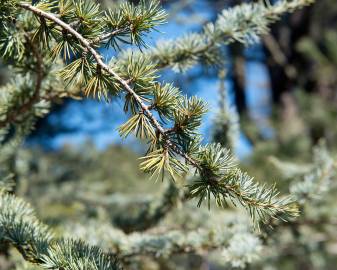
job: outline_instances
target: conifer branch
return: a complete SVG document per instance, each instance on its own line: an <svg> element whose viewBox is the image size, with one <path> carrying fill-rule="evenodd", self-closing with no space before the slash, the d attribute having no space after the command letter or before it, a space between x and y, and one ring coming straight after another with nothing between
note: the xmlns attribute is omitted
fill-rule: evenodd
<svg viewBox="0 0 337 270"><path fill-rule="evenodd" d="M105 14L105 19L108 23L107 32L99 37L95 38L92 42L94 44L98 44L105 43L107 46L111 44L114 48L119 47L118 42L131 43L135 44L140 47L146 45L141 36L143 34L148 32L156 26L164 23L167 16L164 10L161 9L159 1L150 0L150 1L141 0L135 7L133 3L126 2L121 4L118 8L118 10L108 10ZM125 36L130 36L131 41L129 42L123 38Z"/></svg>
<svg viewBox="0 0 337 270"><path fill-rule="evenodd" d="M239 42L248 45L255 43L259 41L259 36L267 33L270 24L280 19L280 16L288 12L292 12L305 6L312 4L316 0L291 0L293 1L280 0L273 4L268 1L260 1L256 3L243 3L232 8L224 9L215 22L206 24L201 33L193 33L185 35L174 40L170 40L162 41L155 46L142 52L149 59L156 64L156 68L160 69L170 67L177 71L184 71L201 62L207 65L221 65L225 56L223 49L223 45L227 45L234 42ZM127 61L127 54L119 56L120 61Z"/></svg>
<svg viewBox="0 0 337 270"><path fill-rule="evenodd" d="M121 269L116 259L111 255L103 253L98 247L93 247L86 244L82 241L67 239L55 239L53 235L49 230L46 225L42 224L35 216L34 212L28 204L12 195L1 192L0 195L0 243L8 243L14 246L21 254L25 260L38 265L45 269L67 269L71 270L86 269L109 270L114 270Z"/></svg>
<svg viewBox="0 0 337 270"><path fill-rule="evenodd" d="M240 234L243 238L244 245L249 246L251 238L255 239L254 245L250 248L253 250L245 249L246 252L258 252L261 247L259 239L250 231L249 226L245 226L239 225L238 220L229 218L226 222L225 219L221 222L221 226L207 226L198 229L180 230L159 228L157 232L147 232L126 234L107 223L101 222L99 226L96 221L92 220L88 222L85 226L81 224L68 224L72 233L81 239L91 239L91 244L100 243L104 250L112 250L117 253L121 261L126 263L136 256L145 256L169 258L176 254L195 254L204 255L211 251L220 251L229 247L232 241L238 241L236 235ZM247 253L241 252L238 259L244 260Z"/></svg>
<svg viewBox="0 0 337 270"><path fill-rule="evenodd" d="M335 157L331 156L325 144L322 140L313 150L313 165L311 169L302 176L299 180L297 179L290 184L290 192L296 199L299 203L301 205L319 200L332 188L333 184L333 180L336 176L337 165L337 161Z"/></svg>
<svg viewBox="0 0 337 270"><path fill-rule="evenodd" d="M203 167L203 172L200 178L195 180L189 185L190 197L195 198L199 198L198 206L206 199L209 205L211 196L214 196L216 203L220 206L225 206L230 202L237 206L237 202L247 210L251 216L253 220L267 223L272 218L279 218L284 220L298 216L298 208L291 197L287 196L282 198L279 194L275 187L268 188L264 185L260 185L254 182L252 177L247 174L240 171L236 166L231 156L229 155L228 150L224 150L219 144L213 144L205 147L199 154L198 160Z"/></svg>
<svg viewBox="0 0 337 270"><path fill-rule="evenodd" d="M26 113L26 112L31 110L31 109L40 99L40 93L43 77L43 69L42 56L36 47L36 45L31 41L30 37L26 36L26 40L28 44L31 49L34 56L36 60L36 76L35 89L33 94L28 100L28 101L21 106L16 110L9 110L5 119L0 121L0 129L5 127L6 126L11 123L15 123L16 122L16 118L21 116L21 115Z"/></svg>
<svg viewBox="0 0 337 270"><path fill-rule="evenodd" d="M228 152L216 145L201 146L196 130L200 125L202 116L206 111L204 103L199 99L194 97L190 98L182 97L171 86L155 84L155 71L150 62L143 57L130 57L127 64L112 62L116 66L112 67L104 63L102 57L91 44L90 40L59 17L36 6L26 3L19 3L18 6L31 12L41 19L49 21L62 28L61 32L71 36L80 43L80 47L74 45L72 50L79 53L82 46L82 56L70 64L61 72L64 78L69 79L77 75L77 82L89 82L87 86L87 92L106 91L105 87L111 85L117 93L122 87L126 92L125 111L131 110L134 115L120 130L122 134L128 135L133 129L142 137L151 135L151 144L148 155L144 157L141 167L144 171L159 175L166 169L172 177L183 171L187 171L187 167L174 157L179 154L187 163L197 169L201 178L190 185L191 197L199 196L199 206L205 199L210 203L211 195L214 196L219 205L223 205L230 199L235 198L245 207L249 210L254 219L258 217L264 222L270 217L274 217L282 215L297 216L297 207L293 207L290 198L282 199L277 197L278 193L273 189L268 189L253 183L249 177L232 169ZM175 123L173 128L166 130L152 112L153 108L165 118L174 119ZM284 4L276 7L284 11L297 6L282 2ZM154 103L147 106L146 102L154 91ZM88 22L96 19L91 16L91 8L87 14L82 15L88 17ZM255 22L244 30L248 33L251 26L254 32ZM118 73L125 68L123 76ZM232 183L224 186L224 181ZM240 22L245 25L247 19ZM245 14L240 9L239 14ZM261 28L266 27L263 22ZM172 98L177 100L168 102ZM150 120L145 121L144 116ZM229 21L233 18L229 15ZM234 186L235 190L229 188ZM166 113L168 108L170 113ZM154 127L155 132L151 132ZM258 30L257 34L262 31Z"/></svg>
<svg viewBox="0 0 337 270"><path fill-rule="evenodd" d="M147 106L132 88L127 81L123 79L111 68L103 62L102 57L91 45L90 42L68 24L64 22L51 13L45 12L29 4L25 3L18 3L19 6L36 14L37 16L48 19L54 22L60 26L65 30L78 39L82 44L92 55L96 61L99 66L108 73L112 75L138 103L146 115L154 125L159 133L165 138L165 144L191 164L197 168L200 166L190 157L173 144L168 138L165 130L154 116Z"/></svg>

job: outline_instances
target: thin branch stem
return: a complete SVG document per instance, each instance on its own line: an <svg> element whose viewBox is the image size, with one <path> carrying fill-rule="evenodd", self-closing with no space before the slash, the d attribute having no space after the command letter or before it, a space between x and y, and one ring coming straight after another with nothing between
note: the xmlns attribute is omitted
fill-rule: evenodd
<svg viewBox="0 0 337 270"><path fill-rule="evenodd" d="M107 33L91 41L91 44L98 44L107 40L108 39L109 39L119 34L124 32L127 29L125 28L121 28L123 29L118 29L114 31Z"/></svg>

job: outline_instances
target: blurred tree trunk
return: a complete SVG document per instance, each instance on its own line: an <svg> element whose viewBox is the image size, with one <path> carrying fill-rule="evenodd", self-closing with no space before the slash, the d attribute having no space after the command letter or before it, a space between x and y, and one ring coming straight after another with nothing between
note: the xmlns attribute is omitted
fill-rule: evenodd
<svg viewBox="0 0 337 270"><path fill-rule="evenodd" d="M229 45L229 52L231 56L232 60L232 67L230 75L233 84L233 88L235 95L235 103L238 111L241 116L247 112L247 106L245 90L245 66L244 47L243 45L236 43Z"/></svg>
<svg viewBox="0 0 337 270"><path fill-rule="evenodd" d="M281 101L281 97L283 93L292 91L296 88L301 88L308 92L317 92L321 95L325 93L320 93L320 89L325 88L324 81L320 80L321 76L317 76L320 68L320 64L328 65L328 63L319 63L321 59L317 55L317 51L309 50L315 48L324 56L330 51L326 42L326 34L330 31L336 33L337 13L337 1L333 0L321 0L312 5L286 17L283 22L273 25L271 35L263 37L263 43L267 58L267 64L270 75L273 94L273 101L277 104ZM299 46L304 39L310 42L313 47L306 47L304 51ZM331 62L331 56L327 56L326 60Z"/></svg>
<svg viewBox="0 0 337 270"><path fill-rule="evenodd" d="M245 62L246 64L244 53L244 49L245 49L243 45L239 43L232 43L229 47L229 53L231 57L232 61L232 67L230 75L233 84L233 90L235 94L235 102L238 113L242 116L247 113L247 106L245 88L246 87L245 80ZM241 4L245 1L242 0L229 0L227 5L231 7L233 6Z"/></svg>
<svg viewBox="0 0 337 270"><path fill-rule="evenodd" d="M303 74L309 73L310 66L308 64L301 53L296 50L296 45L298 41L309 34L310 30L310 24L312 7L306 8L287 17L287 23L280 23L274 26L272 29L271 35L263 38L263 45L267 58L266 62L270 77L272 92L272 96L274 104L280 104L283 94L293 91L300 83L306 90L311 91L313 90L313 85L306 79L300 82L301 78L297 71L301 72Z"/></svg>

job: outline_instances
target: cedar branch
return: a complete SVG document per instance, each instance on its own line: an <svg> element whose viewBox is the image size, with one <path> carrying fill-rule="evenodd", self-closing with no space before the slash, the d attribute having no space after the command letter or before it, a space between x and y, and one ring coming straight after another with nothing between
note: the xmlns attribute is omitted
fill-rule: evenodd
<svg viewBox="0 0 337 270"><path fill-rule="evenodd" d="M158 132L162 135L165 140L165 144L170 148L177 154L181 156L193 166L200 170L201 168L199 164L192 158L182 151L173 143L167 138L167 134L165 129L161 125L150 110L148 106L142 101L140 97L129 84L128 81L125 80L110 67L102 61L102 56L92 47L91 42L86 39L78 32L74 29L68 24L63 21L53 14L43 11L30 4L26 3L18 3L20 7L32 12L38 16L52 21L58 25L66 31L77 39L92 55L99 66L108 73L113 76L138 103L142 109L144 113L149 119L153 124Z"/></svg>

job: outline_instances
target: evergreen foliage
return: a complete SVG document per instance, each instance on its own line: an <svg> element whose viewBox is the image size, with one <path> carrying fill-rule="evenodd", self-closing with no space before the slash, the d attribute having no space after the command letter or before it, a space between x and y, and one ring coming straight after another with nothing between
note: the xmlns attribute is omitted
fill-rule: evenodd
<svg viewBox="0 0 337 270"><path fill-rule="evenodd" d="M38 220L30 206L23 201L11 195L2 192L0 202L0 236L1 242L10 244L16 247L18 250L27 261L40 265L43 269L119 269L116 259L109 255L104 254L98 247L92 247L87 245L81 241L65 239L55 240L47 227Z"/></svg>

